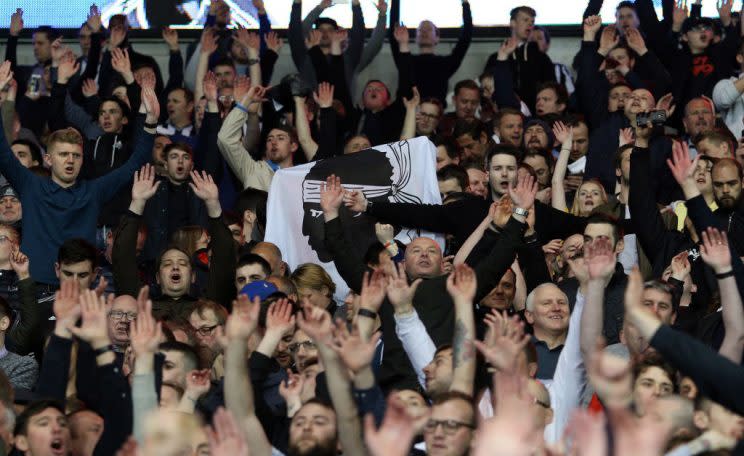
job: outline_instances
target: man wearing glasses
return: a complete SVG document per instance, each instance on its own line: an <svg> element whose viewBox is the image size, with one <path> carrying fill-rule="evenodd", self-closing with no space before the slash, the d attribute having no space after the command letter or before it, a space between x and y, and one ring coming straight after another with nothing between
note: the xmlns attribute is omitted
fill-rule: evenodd
<svg viewBox="0 0 744 456"><path fill-rule="evenodd" d="M470 396L455 391L438 395L431 409L431 415L424 428L424 437L426 444L427 456L460 456L468 454L475 429L475 413Z"/></svg>
<svg viewBox="0 0 744 456"><path fill-rule="evenodd" d="M108 329L109 337L114 347L115 352L123 354L130 342L130 330L132 322L136 320L137 316L137 304L135 298L128 295L122 295L113 300L112 306L108 314Z"/></svg>

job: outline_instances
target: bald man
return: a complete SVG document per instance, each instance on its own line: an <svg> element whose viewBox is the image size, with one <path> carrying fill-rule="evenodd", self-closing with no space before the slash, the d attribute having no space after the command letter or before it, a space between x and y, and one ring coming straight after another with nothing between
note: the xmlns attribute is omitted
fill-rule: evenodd
<svg viewBox="0 0 744 456"><path fill-rule="evenodd" d="M250 252L263 257L271 266L271 275L279 276L283 277L286 276L286 266L282 259L282 254L279 248L275 244L268 242L258 242Z"/></svg>

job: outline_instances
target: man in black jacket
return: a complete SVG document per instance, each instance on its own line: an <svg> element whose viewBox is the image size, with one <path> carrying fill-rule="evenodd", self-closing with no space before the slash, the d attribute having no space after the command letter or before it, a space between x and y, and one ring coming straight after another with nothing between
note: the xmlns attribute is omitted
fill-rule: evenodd
<svg viewBox="0 0 744 456"><path fill-rule="evenodd" d="M537 43L528 40L534 26L536 11L528 6L520 6L511 10L510 17L511 38L507 40L508 45L504 52L509 56L504 59L510 67L513 79L514 90L522 101L526 103L532 112L534 111L538 85L544 82L555 81L555 76L551 59L545 54L541 52ZM484 72L490 72L497 64L497 60L501 60L500 51L491 55L486 64Z"/></svg>
<svg viewBox="0 0 744 456"><path fill-rule="evenodd" d="M447 274L442 271L442 252L436 242L427 238L417 238L408 245L405 254L405 271L408 280L412 282L412 304L436 346L452 343L454 316L452 299L446 291ZM512 193L516 209L504 228L499 241L488 256L476 266L477 289L475 300L479 301L496 286L501 276L506 272L513 261L516 247L522 244L522 239L527 227L525 220L525 212L532 209L537 188L532 178L522 181ZM355 256L349 242L345 237L339 216L339 209L344 198L339 179L331 176L321 190L321 204L325 218L326 242L338 271L353 291L360 293L367 268L362 259ZM383 387L416 388L417 383L416 376L395 333L395 323L392 304L385 301L379 311L384 337L384 356L378 381Z"/></svg>

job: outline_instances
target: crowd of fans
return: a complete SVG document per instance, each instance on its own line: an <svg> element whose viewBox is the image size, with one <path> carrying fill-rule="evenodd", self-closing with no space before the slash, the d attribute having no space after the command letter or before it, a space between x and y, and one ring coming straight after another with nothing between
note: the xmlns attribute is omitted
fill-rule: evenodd
<svg viewBox="0 0 744 456"><path fill-rule="evenodd" d="M581 47L572 62L556 63L549 59L550 35L530 5L511 10L510 34L473 79L451 81L467 52L473 32L470 4L462 0L463 27L449 55L437 54L440 32L430 20L418 25L413 53L408 29L399 25L401 0L378 0L379 19L368 39L359 0L352 0L353 27L346 31L323 14L333 1L323 0L303 19L302 0L293 1L287 40L296 73L273 75L285 39L272 30L262 0L255 0L260 30L232 29L228 3L212 0L202 38L187 49L174 29L161 32L169 51L167 82L154 58L134 50L126 16L112 16L105 29L95 4L79 30L79 49L46 25L31 31L35 65L17 65L17 46L25 25L21 8L12 15L0 77L0 455L120 456L326 456L645 455L744 454L744 306L744 196L744 22L729 0L719 0L717 18L700 17L702 5L663 0L660 19L651 0L618 3L614 22L598 16L602 0L591 0L583 16ZM436 173L443 205L372 201L332 175L319 187L326 248L350 291L341 302L336 285L321 264L287 265L278 246L265 241L268 193L276 171L423 135L436 145ZM396 94L381 80L360 80L388 38L398 75ZM368 246L353 245L339 215L346 212L375 218L378 241ZM424 236L404 245L393 238L401 226L445 234L445 247Z"/></svg>

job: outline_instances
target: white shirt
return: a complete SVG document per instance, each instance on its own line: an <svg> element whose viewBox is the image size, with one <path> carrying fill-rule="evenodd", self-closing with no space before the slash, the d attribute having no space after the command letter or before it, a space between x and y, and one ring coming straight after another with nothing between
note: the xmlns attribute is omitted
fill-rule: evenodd
<svg viewBox="0 0 744 456"><path fill-rule="evenodd" d="M401 316L395 314L394 317L396 324L396 334L400 341L413 367L420 385L425 389L426 387L425 376L423 369L433 360L436 348L423 323L414 308L412 313Z"/></svg>

